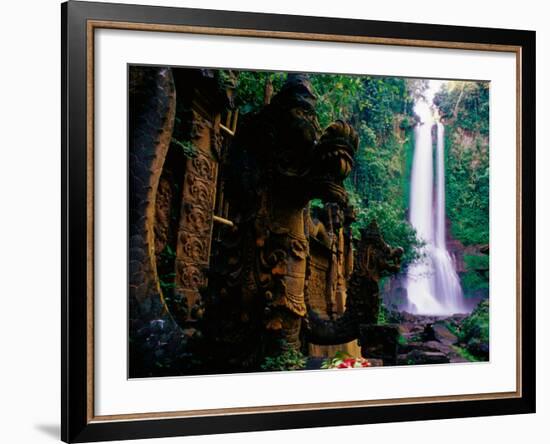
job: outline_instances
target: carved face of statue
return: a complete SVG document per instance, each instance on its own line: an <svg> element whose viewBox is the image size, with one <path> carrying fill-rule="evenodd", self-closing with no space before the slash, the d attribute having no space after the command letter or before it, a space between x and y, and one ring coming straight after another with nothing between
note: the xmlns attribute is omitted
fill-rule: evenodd
<svg viewBox="0 0 550 444"><path fill-rule="evenodd" d="M354 157L358 148L358 136L354 129L348 123L338 120L330 125L325 131L316 147L314 155L315 161L313 168L314 193L314 197L319 197L326 200L344 203L346 202L347 196L343 184L344 179L348 176L352 169L354 164Z"/></svg>
<svg viewBox="0 0 550 444"><path fill-rule="evenodd" d="M307 76L300 74L290 74L282 89L274 96L272 100L243 130L232 150L234 158L242 167L235 171L235 183L243 183L246 194L267 182L271 182L273 192L283 195L288 201L292 200L300 205L304 205L312 198L319 197L328 202L345 203L348 198L343 186L343 181L350 173L358 143L358 136L350 125L342 121L333 122L322 135L316 112L316 98ZM236 193L241 200L243 193Z"/></svg>
<svg viewBox="0 0 550 444"><path fill-rule="evenodd" d="M310 198L319 197L329 201L344 203L347 199L347 195L343 186L343 181L350 173L354 163L354 157L358 147L358 136L354 129L347 123L339 120L331 124L322 135L315 110L316 100L308 80L299 75L290 79L283 89L274 99L273 104L280 110L277 117L278 131L278 144L274 153L277 172L282 176L307 179L307 185Z"/></svg>
<svg viewBox="0 0 550 444"><path fill-rule="evenodd" d="M315 145L320 136L321 131L315 110L316 99L309 82L305 76L297 75L291 75L280 92L272 101L272 105L275 115L277 130L276 146L273 154L275 162L276 170L280 175L295 178L304 178L310 173Z"/></svg>
<svg viewBox="0 0 550 444"><path fill-rule="evenodd" d="M361 251L360 266L364 270L365 274L376 280L385 273L394 273L400 270L401 260L404 251L401 247L393 248L386 244L381 234L377 223L373 220L366 229L361 229L361 238L359 250Z"/></svg>
<svg viewBox="0 0 550 444"><path fill-rule="evenodd" d="M281 137L280 144L274 154L276 167L278 173L284 176L297 177L306 177L309 173L311 169L312 159L315 145L320 133L320 129L315 111L311 105L307 102L303 101L283 115L279 121L280 125L284 130L280 132Z"/></svg>

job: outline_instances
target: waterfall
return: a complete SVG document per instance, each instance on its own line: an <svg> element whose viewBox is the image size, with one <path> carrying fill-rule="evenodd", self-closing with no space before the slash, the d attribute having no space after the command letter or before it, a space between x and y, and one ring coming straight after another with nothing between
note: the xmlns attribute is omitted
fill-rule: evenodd
<svg viewBox="0 0 550 444"><path fill-rule="evenodd" d="M452 259L446 247L444 134L444 125L435 121L432 108L427 100L419 99L415 106L415 111L421 121L415 128L415 148L411 174L409 220L424 244L420 249L421 258L409 267L406 284L408 301L408 311L416 314L437 315L445 315L464 312L463 295L459 279ZM435 125L437 136L435 163L435 172L432 137L432 129Z"/></svg>

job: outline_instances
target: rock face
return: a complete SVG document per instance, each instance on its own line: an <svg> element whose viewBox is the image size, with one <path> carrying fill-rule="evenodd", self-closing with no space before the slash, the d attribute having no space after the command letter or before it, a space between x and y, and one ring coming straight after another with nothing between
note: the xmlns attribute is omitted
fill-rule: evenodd
<svg viewBox="0 0 550 444"><path fill-rule="evenodd" d="M155 200L163 165L169 146L174 124L175 112L175 89L171 69L142 68L129 70L130 107L135 111L129 127L131 149L129 155L130 194L129 211L129 277L131 318L148 321L161 317L165 311L164 303L158 283L155 257L150 253L154 250Z"/></svg>
<svg viewBox="0 0 550 444"><path fill-rule="evenodd" d="M130 198L129 203L129 237L128 241L129 255L129 331L131 339L129 347L130 377L140 377L163 373L153 366L155 362L165 362L166 358L173 360L182 353L182 349L185 345L185 339L167 308L159 283L155 252L155 200L158 190L164 187L159 185L163 164L168 151L173 130L176 109L174 80L170 69L145 68L129 70L129 95L130 107L134 112L134 118L130 120L129 133L131 149L129 155ZM159 236L159 242L163 242L163 236Z"/></svg>
<svg viewBox="0 0 550 444"><path fill-rule="evenodd" d="M129 72L129 214L129 368L131 377L161 376L166 374L183 373L195 365L189 355L193 352L192 337L201 335L192 323L201 316L200 288L206 281L204 268L208 261L212 224L212 208L215 195L221 112L229 106L228 88L220 84L210 70L173 70L169 68L143 67L131 66ZM209 90L209 94L201 94L200 90Z"/></svg>

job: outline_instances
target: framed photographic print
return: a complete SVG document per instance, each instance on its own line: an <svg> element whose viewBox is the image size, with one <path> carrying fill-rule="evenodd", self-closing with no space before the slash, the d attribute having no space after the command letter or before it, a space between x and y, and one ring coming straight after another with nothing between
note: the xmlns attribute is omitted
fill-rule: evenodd
<svg viewBox="0 0 550 444"><path fill-rule="evenodd" d="M523 31L69 1L62 5L62 191L63 195L62 334L62 438L66 443L535 412L535 32Z"/></svg>

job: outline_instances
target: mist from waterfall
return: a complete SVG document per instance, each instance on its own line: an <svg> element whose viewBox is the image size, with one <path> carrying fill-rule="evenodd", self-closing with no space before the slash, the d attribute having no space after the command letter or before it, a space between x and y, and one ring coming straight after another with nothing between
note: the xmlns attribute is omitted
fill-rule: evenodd
<svg viewBox="0 0 550 444"><path fill-rule="evenodd" d="M406 284L408 303L407 310L412 313L430 315L446 315L465 312L462 290L455 266L446 246L445 184L444 127L435 117L432 102L435 93L439 86L438 82L430 81L430 86L424 98L418 99L415 105L415 112L420 118L420 123L415 126L415 147L411 174L410 193L409 220L424 244L420 249L421 258L409 267ZM436 126L436 139L435 170L432 136L432 128Z"/></svg>

